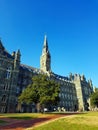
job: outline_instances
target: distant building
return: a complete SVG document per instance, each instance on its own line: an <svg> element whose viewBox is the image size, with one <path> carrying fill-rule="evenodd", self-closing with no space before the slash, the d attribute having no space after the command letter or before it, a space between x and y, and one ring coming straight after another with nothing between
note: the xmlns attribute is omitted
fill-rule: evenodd
<svg viewBox="0 0 98 130"><path fill-rule="evenodd" d="M49 50L46 36L45 35L43 50L42 49L42 54L40 58L40 69L34 68L27 65L24 65L20 63L20 61L21 55L19 50L16 52L11 53L13 54L9 54L4 47L0 39L0 111L1 113L8 112L15 112L19 111L24 112L29 112L34 111L34 104L28 106L24 104L19 105L17 99L18 95L27 87L27 85L31 83L31 79L34 75L39 74L46 74L51 78L49 79L53 79L56 81L60 84L60 94L59 92L60 101L57 107L62 108L67 111L88 110L90 106L89 105L89 99L90 95L93 91L93 87L92 82L91 80L87 81L84 75L75 74L71 74L67 77L63 76L61 76L52 72L51 67L51 56Z"/></svg>

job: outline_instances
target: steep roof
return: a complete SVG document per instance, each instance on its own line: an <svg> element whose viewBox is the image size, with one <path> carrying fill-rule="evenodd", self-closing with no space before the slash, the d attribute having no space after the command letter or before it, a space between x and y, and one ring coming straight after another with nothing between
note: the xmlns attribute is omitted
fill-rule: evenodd
<svg viewBox="0 0 98 130"><path fill-rule="evenodd" d="M3 45L1 39L0 40L0 51L2 54L3 55L9 58L13 59L13 56L9 53L8 52Z"/></svg>
<svg viewBox="0 0 98 130"><path fill-rule="evenodd" d="M20 69L26 70L33 73L38 74L45 74L45 72L44 72L40 69L32 67L27 65L21 64L20 67ZM51 76L55 77L57 79L65 81L65 80L68 81L70 79L68 77L62 76L54 73L50 73L53 74Z"/></svg>
<svg viewBox="0 0 98 130"><path fill-rule="evenodd" d="M51 74L57 79L65 81L65 80L68 81L70 79L67 77L63 76L53 73Z"/></svg>
<svg viewBox="0 0 98 130"><path fill-rule="evenodd" d="M27 65L21 64L20 65L20 69L27 70L29 71L37 74L44 73L43 71L37 68L32 67Z"/></svg>
<svg viewBox="0 0 98 130"><path fill-rule="evenodd" d="M0 40L0 50L4 50L5 49L2 43L1 38Z"/></svg>

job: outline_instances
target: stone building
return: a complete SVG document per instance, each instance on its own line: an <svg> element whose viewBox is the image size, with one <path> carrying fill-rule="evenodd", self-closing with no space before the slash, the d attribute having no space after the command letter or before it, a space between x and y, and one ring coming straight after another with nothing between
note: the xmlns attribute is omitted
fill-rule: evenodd
<svg viewBox="0 0 98 130"><path fill-rule="evenodd" d="M20 61L20 51L18 50L17 52L13 52L12 55L9 54L4 47L0 39L0 112L14 112L16 107L16 92L18 77L19 73Z"/></svg>
<svg viewBox="0 0 98 130"><path fill-rule="evenodd" d="M9 54L4 47L1 41L0 42L0 112L17 112L17 110L20 110L22 112L30 112L34 111L34 104L32 104L28 106L24 104L19 105L17 99L19 95L27 86L27 85L31 83L31 78L35 75L42 74L46 74L51 78L49 79L53 79L56 81L60 84L60 94L59 92L60 101L57 107L62 108L67 111L87 110L89 109L89 97L90 95L93 91L93 87L92 82L91 80L87 81L84 75L75 74L71 74L67 77L56 74L51 70L51 56L49 51L48 44L46 36L45 35L43 48L42 50L42 54L40 58L40 69L28 66L29 65L24 65L20 63L20 59L21 55L19 50L16 52L11 53L13 54Z"/></svg>

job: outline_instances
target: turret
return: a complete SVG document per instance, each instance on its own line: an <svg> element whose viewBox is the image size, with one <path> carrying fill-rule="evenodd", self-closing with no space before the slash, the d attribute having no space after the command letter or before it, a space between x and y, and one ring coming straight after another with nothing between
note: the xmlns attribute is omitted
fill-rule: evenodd
<svg viewBox="0 0 98 130"><path fill-rule="evenodd" d="M15 56L17 57L15 57L18 62L20 62L20 60L21 54L19 48L18 51L17 51Z"/></svg>
<svg viewBox="0 0 98 130"><path fill-rule="evenodd" d="M15 53L17 52L13 51L12 54L12 55L15 59Z"/></svg>
<svg viewBox="0 0 98 130"><path fill-rule="evenodd" d="M80 110L84 110L84 106L83 97L82 89L81 80L81 76L79 74L75 74L74 76L74 80L76 91L78 103L78 109Z"/></svg>
<svg viewBox="0 0 98 130"><path fill-rule="evenodd" d="M91 78L90 80L88 80L89 85L92 89L93 86Z"/></svg>
<svg viewBox="0 0 98 130"><path fill-rule="evenodd" d="M81 79L82 81L86 81L85 75L83 74L82 73Z"/></svg>
<svg viewBox="0 0 98 130"><path fill-rule="evenodd" d="M14 52L13 51L14 61L14 69L19 69L20 64L20 60L21 54L19 49L16 53Z"/></svg>

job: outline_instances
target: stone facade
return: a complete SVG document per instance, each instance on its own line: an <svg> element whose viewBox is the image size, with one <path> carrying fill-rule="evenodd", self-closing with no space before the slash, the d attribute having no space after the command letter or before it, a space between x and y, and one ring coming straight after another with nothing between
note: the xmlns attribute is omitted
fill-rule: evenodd
<svg viewBox="0 0 98 130"><path fill-rule="evenodd" d="M17 104L16 103L16 91L18 78L20 63L20 51L18 50L17 52L13 52L13 54L11 55L6 51L2 44L1 39L0 42L0 112L14 112Z"/></svg>
<svg viewBox="0 0 98 130"><path fill-rule="evenodd" d="M27 86L27 85L31 83L31 78L35 75L42 74L46 74L51 78L49 79L53 79L56 81L60 84L60 94L59 92L60 101L57 107L62 108L67 111L87 110L89 109L89 97L90 95L93 91L93 87L92 82L91 80L87 81L84 75L75 74L71 74L67 77L56 74L51 71L51 57L48 46L47 38L45 35L43 50L42 49L42 54L40 58L40 69L32 67L31 67L27 65L20 64L20 59L21 55L19 49L17 52L13 52L12 55L8 53L4 47L3 46L2 42L0 40L0 112L14 112L18 111L25 112L30 112L34 111L34 104L32 104L28 106L24 104L20 105L18 104L17 99L20 94Z"/></svg>

